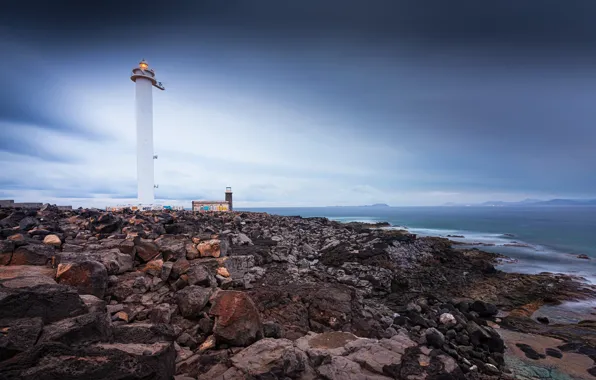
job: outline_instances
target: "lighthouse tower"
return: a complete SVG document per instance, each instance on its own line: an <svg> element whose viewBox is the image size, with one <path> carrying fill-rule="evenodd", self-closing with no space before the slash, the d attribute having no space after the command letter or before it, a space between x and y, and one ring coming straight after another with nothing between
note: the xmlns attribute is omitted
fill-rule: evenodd
<svg viewBox="0 0 596 380"><path fill-rule="evenodd" d="M155 87L161 90L165 90L162 84L156 80L154 70L150 68L147 62L143 59L138 66L132 69L131 80L135 82L136 90L136 121L137 143L137 163L138 203L145 205L151 205L154 201L154 164L153 160L158 157L154 155L153 146L153 119L152 88Z"/></svg>

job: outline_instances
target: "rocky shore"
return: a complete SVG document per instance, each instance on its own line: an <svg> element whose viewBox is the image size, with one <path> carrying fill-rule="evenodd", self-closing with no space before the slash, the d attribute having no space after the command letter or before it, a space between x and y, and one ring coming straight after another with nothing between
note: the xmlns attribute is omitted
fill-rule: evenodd
<svg viewBox="0 0 596 380"><path fill-rule="evenodd" d="M515 368L507 353L514 350L526 360L554 363L583 360L583 367L571 374L577 377L596 375L596 324L586 321L569 325L553 325L531 318L542 305L596 297L595 290L570 276L546 274L526 275L499 272L494 266L499 256L477 250L455 250L448 239L417 237L406 232L379 229L385 225L342 224L322 218L285 217L256 213L198 214L186 211L126 212L110 213L97 210L63 210L47 205L39 210L0 209L0 380L9 379L369 379L483 379L555 377L554 372ZM523 339L523 333L541 337L545 343L532 345Z"/></svg>

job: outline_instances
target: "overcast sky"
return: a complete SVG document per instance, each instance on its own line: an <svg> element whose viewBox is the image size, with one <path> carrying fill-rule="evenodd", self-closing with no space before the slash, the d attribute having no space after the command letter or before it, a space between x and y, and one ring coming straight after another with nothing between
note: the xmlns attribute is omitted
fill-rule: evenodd
<svg viewBox="0 0 596 380"><path fill-rule="evenodd" d="M0 198L95 206L128 202L136 197L136 161L134 83L129 79L131 68L145 57L167 89L154 92L154 119L156 197L165 203L190 205L190 200L223 199L225 186L232 186L237 207L355 205L382 202L397 206L560 197L596 199L596 1L520 0L479 1L433 0L321 0L281 1L277 0L149 1L41 1L4 0L0 16Z"/></svg>

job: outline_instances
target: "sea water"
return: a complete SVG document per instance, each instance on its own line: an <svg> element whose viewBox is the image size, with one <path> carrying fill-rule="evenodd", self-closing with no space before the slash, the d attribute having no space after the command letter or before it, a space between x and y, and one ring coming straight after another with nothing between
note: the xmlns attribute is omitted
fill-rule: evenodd
<svg viewBox="0 0 596 380"><path fill-rule="evenodd" d="M323 217L342 222L358 221L371 223L386 221L397 227L404 227L413 233L423 236L435 236L460 235L464 238L449 237L449 239L466 244L458 247L477 247L486 251L501 253L513 258L516 262L500 264L499 269L506 271L525 273L534 273L547 272L573 274L584 278L589 282L596 284L596 206L565 206L531 207L331 207L309 208L273 208L251 209L246 211L257 211L281 215L298 215L304 217ZM589 260L576 258L581 253L592 258Z"/></svg>

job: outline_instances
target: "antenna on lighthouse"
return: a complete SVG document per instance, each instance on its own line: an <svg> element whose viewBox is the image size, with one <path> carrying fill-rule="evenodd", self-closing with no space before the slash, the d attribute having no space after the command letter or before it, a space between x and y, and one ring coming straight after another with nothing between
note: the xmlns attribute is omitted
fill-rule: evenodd
<svg viewBox="0 0 596 380"><path fill-rule="evenodd" d="M155 87L161 90L165 90L162 84L156 80L154 70L150 68L146 60L142 58L137 67L132 68L132 73L130 79L135 82L136 114L137 150L137 168L138 198L139 204L154 204L154 189L158 187L154 183L154 160L158 156L154 155L153 144L153 113L152 88Z"/></svg>

